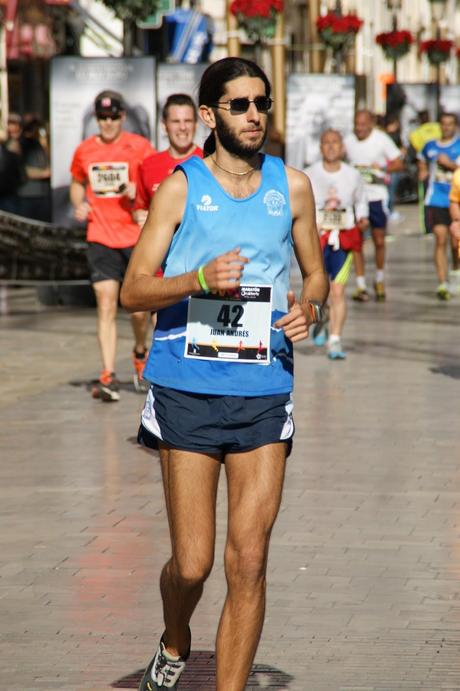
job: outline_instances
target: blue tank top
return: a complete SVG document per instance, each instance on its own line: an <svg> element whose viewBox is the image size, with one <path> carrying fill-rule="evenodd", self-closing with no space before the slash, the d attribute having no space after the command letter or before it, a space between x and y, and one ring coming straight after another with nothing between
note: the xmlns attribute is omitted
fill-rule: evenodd
<svg viewBox="0 0 460 691"><path fill-rule="evenodd" d="M201 265L236 247L240 247L242 255L248 257L249 262L244 268L242 284L272 285L272 304L270 338L270 362L268 365L188 358L184 356L188 299L159 311L153 344L144 372L144 378L161 386L197 393L222 395L259 396L291 392L293 381L293 361L292 344L282 331L273 327L273 323L287 312L287 297L292 249L292 221L286 172L282 159L262 154L260 187L251 196L240 199L234 198L225 191L201 159L194 157L177 166L187 177L187 198L183 219L173 238L163 265L165 278L195 270Z"/></svg>
<svg viewBox="0 0 460 691"><path fill-rule="evenodd" d="M429 182L425 198L425 205L441 208L449 208L449 197L454 171L445 169L437 163L437 159L440 154L447 154L458 166L460 163L460 138L456 137L451 141L444 145L441 141L436 140L428 142L424 147L420 155L424 159L428 162L429 170Z"/></svg>

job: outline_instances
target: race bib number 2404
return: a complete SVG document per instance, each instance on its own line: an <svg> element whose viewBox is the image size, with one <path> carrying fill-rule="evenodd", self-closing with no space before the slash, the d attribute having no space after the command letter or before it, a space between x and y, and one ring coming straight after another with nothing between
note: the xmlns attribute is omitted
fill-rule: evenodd
<svg viewBox="0 0 460 691"><path fill-rule="evenodd" d="M261 285L243 285L234 291L226 291L222 294L218 293L200 294L189 299L186 335L185 357L197 359L228 361L239 363L268 364L270 359L271 299L272 287Z"/></svg>

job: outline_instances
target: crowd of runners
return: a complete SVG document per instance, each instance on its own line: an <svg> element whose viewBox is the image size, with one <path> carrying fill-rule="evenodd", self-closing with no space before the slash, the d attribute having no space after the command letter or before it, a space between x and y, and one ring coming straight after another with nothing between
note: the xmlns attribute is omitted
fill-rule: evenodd
<svg viewBox="0 0 460 691"><path fill-rule="evenodd" d="M125 109L122 94L105 90L95 98L95 113L100 133L84 141L74 153L70 194L77 220L87 222L90 274L96 298L102 369L91 395L104 401L119 401L119 386L115 372L118 299L131 314L134 338L133 359L135 387L147 393L138 434L138 443L159 452L171 539L171 557L163 568L160 582L165 629L141 682L140 691L177 688L191 650L191 619L213 565L217 484L222 467L227 477L229 510L225 560L227 591L216 638L217 691L244 691L263 626L265 603L265 577L270 534L280 506L285 464L293 443L293 343L312 336L332 361L346 358L342 338L347 312L345 288L354 266L357 284L351 297L359 303L372 299L366 280L363 241L369 234L375 251L373 294L377 302L385 301L385 237L390 211L392 182L405 168L405 154L367 109L356 112L354 132L344 138L338 130L326 129L320 139L321 159L302 172L286 166L280 158L263 153L272 101L270 82L257 64L240 58L226 58L210 65L200 81L198 108L188 94L172 94L163 107L162 121L170 146L157 153L146 139L123 130ZM450 298L447 245L452 247L452 271L457 271L460 223L460 142L455 115L444 113L435 131L432 123L422 123L414 139L420 185L424 188L425 221L435 237L435 265L438 283L432 293L442 302ZM292 255L297 259L302 279L300 295L292 293L289 282ZM202 149L194 142L198 116L211 131ZM149 350L146 333L153 322L155 335Z"/></svg>

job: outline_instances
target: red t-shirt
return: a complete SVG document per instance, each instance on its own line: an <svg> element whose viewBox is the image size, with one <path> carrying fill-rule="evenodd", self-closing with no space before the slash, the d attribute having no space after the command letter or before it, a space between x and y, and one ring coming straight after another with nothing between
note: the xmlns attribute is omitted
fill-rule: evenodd
<svg viewBox="0 0 460 691"><path fill-rule="evenodd" d="M82 142L75 151L71 166L72 177L79 183L86 185L86 198L91 208L88 218L87 237L88 242L97 242L112 248L122 248L131 247L136 244L140 231L139 226L132 218L132 202L123 192L123 187L131 181L137 184L140 166L144 159L156 152L148 140L139 135L123 131L115 142L105 143L97 136L90 137Z"/></svg>
<svg viewBox="0 0 460 691"><path fill-rule="evenodd" d="M140 209L148 209L152 198L160 184L165 178L171 175L177 165L187 160L193 156L197 156L203 159L203 152L201 148L197 146L190 154L182 158L175 158L170 155L169 150L165 150L148 157L143 162L140 168L136 199L135 208Z"/></svg>

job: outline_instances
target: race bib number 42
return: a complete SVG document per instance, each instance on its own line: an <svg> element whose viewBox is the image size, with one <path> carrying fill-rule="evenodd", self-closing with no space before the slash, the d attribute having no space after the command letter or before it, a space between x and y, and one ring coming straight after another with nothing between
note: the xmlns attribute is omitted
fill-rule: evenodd
<svg viewBox="0 0 460 691"><path fill-rule="evenodd" d="M228 361L239 363L268 364L270 359L271 300L272 286L259 285L243 285L234 291L224 291L220 293L202 294L190 297L188 307L185 353L185 357L197 359Z"/></svg>

